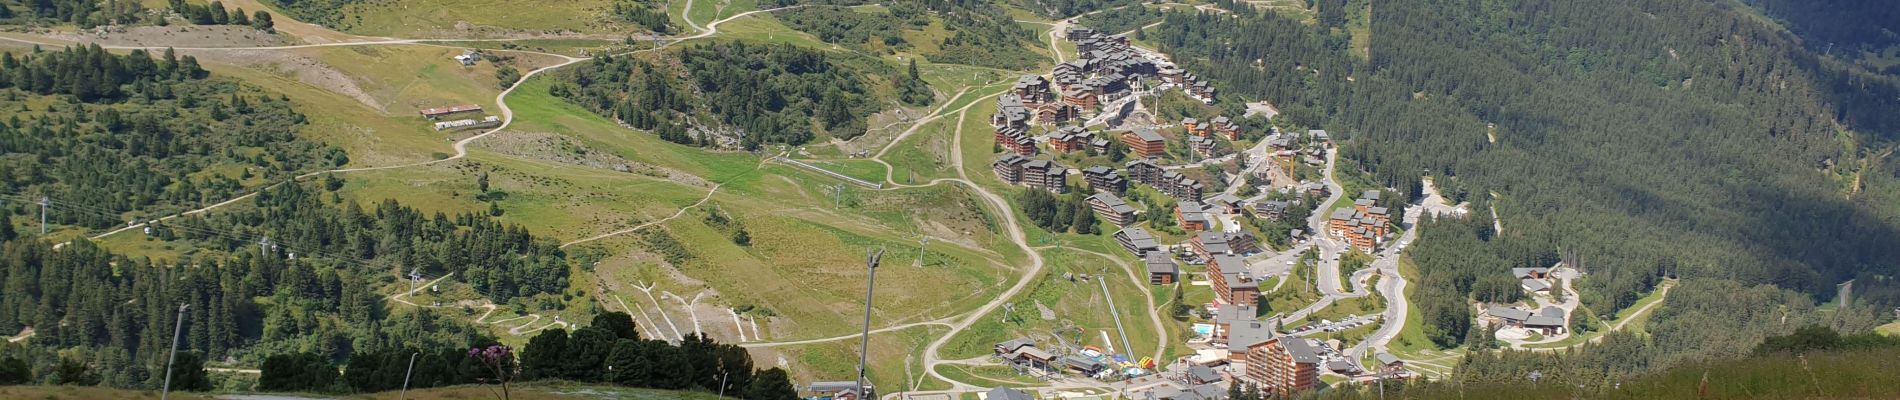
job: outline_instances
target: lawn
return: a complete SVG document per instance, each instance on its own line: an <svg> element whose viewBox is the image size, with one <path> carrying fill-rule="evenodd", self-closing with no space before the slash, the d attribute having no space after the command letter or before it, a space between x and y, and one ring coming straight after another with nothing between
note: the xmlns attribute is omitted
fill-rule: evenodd
<svg viewBox="0 0 1900 400"><path fill-rule="evenodd" d="M914 383L916 390L940 390L949 388L948 384L928 377L919 356L929 342L947 331L944 327L933 326L925 328L915 328L871 335L867 360L867 380L881 392L893 392L912 389ZM788 371L793 372L793 382L854 380L859 359L858 352L861 340L858 336L849 339L816 344L758 349L751 350L757 366L777 365L777 360L783 360L792 366Z"/></svg>
<svg viewBox="0 0 1900 400"><path fill-rule="evenodd" d="M1039 386L1047 383L1033 377L1024 375L1009 367L998 365L986 365L980 366L949 364L937 366L937 372L952 380L980 386L1028 387Z"/></svg>
<svg viewBox="0 0 1900 400"><path fill-rule="evenodd" d="M1042 250L1048 264L1041 276L1037 277L1024 292L1012 300L1013 309L999 308L959 334L948 343L940 356L946 359L963 359L988 354L992 344L1017 337L1027 337L1037 341L1038 345L1060 354L1067 354L1086 346L1115 350L1119 353L1131 353L1131 359L1152 356L1157 340L1147 309L1142 288L1129 281L1125 271L1103 263L1099 256L1056 248ZM1100 279L1106 279L1130 343L1124 347L1119 333L1115 331L1114 316L1109 313L1108 299L1103 296ZM1042 320L1037 303L1052 310L1053 320ZM1080 274L1089 274L1089 280L1081 279ZM1138 285L1146 285L1145 279Z"/></svg>
<svg viewBox="0 0 1900 400"><path fill-rule="evenodd" d="M642 29L609 16L614 0L559 0L535 2L532 12L523 12L520 3L503 0L408 0L400 2L353 2L338 11L344 14L341 30L360 35L402 37L477 38L503 37L566 32L621 34Z"/></svg>

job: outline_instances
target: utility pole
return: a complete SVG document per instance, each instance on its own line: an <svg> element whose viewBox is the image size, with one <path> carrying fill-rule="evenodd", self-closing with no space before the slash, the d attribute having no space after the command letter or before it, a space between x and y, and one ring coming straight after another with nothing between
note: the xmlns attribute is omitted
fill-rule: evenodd
<svg viewBox="0 0 1900 400"><path fill-rule="evenodd" d="M413 367L417 356L420 352L414 352L409 360L402 387L399 393L399 400L406 399L406 391L410 384L411 377L413 372Z"/></svg>
<svg viewBox="0 0 1900 400"><path fill-rule="evenodd" d="M189 304L180 304L177 318L175 324L174 338L173 339L167 364L165 378L161 394L161 400L168 400L169 389L171 385L172 372L176 357L176 352L179 340L182 335L182 321Z"/></svg>
<svg viewBox="0 0 1900 400"><path fill-rule="evenodd" d="M860 348L860 363L858 367L858 375L855 390L861 399L865 397L864 389L868 352L868 344L871 319L873 292L875 280L875 270L879 265L883 249L869 252L867 263L867 287L863 335Z"/></svg>
<svg viewBox="0 0 1900 400"><path fill-rule="evenodd" d="M40 217L40 234L45 236L47 224L47 211L50 204L50 197L43 195L39 202L41 214Z"/></svg>

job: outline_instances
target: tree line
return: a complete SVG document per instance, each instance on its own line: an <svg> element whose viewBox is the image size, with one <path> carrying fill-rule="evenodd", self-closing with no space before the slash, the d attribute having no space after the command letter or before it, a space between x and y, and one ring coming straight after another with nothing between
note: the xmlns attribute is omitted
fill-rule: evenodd
<svg viewBox="0 0 1900 400"><path fill-rule="evenodd" d="M178 304L187 304L180 349L202 354L204 359L258 361L262 356L296 349L338 360L358 351L407 343L427 347L464 345L481 337L479 330L428 312L394 312L386 307L382 289L411 285L402 281L411 270L434 277L455 273L478 292L499 303L522 303L530 297L556 296L566 289L569 265L557 244L478 214L432 216L388 200L367 211L353 203L335 207L337 196L287 183L264 191L238 209L152 224L148 239L190 249L171 261L114 254L82 239L57 249L37 236L5 232L14 237L0 244L0 281L8 295L0 298L0 331L17 332L30 327L35 334L19 352L35 366L70 362L86 365L110 387L157 387ZM51 381L54 371L35 369L36 382Z"/></svg>
<svg viewBox="0 0 1900 400"><path fill-rule="evenodd" d="M560 380L668 390L692 390L735 395L744 399L790 400L797 396L787 373L780 368L757 369L743 347L717 343L699 335L690 336L676 345L660 340L642 339L632 318L627 313L607 312L595 315L591 324L570 333L563 329L547 329L534 336L522 350L503 362L502 377L485 367L465 349L452 346L429 352L412 347L395 347L360 353L349 358L342 371L326 356L308 353L288 353L271 356L262 364L259 388L266 391L368 393L396 390L406 381L410 388L425 388L499 380ZM490 343L473 346L478 349L494 346ZM412 373L409 366L410 358L416 359Z"/></svg>

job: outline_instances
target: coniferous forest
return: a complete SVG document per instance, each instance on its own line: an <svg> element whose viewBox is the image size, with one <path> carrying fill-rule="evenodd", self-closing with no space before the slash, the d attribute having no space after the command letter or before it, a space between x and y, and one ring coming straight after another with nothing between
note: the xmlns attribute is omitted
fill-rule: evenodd
<svg viewBox="0 0 1900 400"><path fill-rule="evenodd" d="M0 55L0 97L12 104L0 114L0 190L11 196L48 196L61 206L97 212L56 214L50 222L99 228L193 208L237 196L264 183L279 181L308 171L343 165L349 158L339 149L297 137L295 133L305 120L284 97L255 90L230 80L212 78L191 56L178 57L168 50L156 58L138 49L126 55L113 55L95 46Z"/></svg>
<svg viewBox="0 0 1900 400"><path fill-rule="evenodd" d="M1423 222L1420 242L1407 253L1419 264L1416 301L1432 340L1443 347L1465 344L1482 335L1471 327L1471 301L1504 299L1496 278L1513 267L1548 266L1561 261L1584 269L1582 330L1624 308L1669 276L1683 279L1649 323L1652 339L1618 346L1640 346L1603 373L1620 373L1742 352L1765 336L1783 334L1805 323L1825 324L1849 333L1865 331L1900 302L1893 278L1900 263L1900 167L1878 156L1900 138L1900 76L1816 56L1793 35L1731 6L1691 0L1619 0L1594 2L1479 3L1454 1L1381 2L1366 17L1371 43L1354 43L1348 31L1351 12L1326 13L1313 25L1234 3L1221 4L1240 16L1170 12L1165 28L1150 35L1185 68L1209 78L1229 96L1272 100L1283 112L1283 124L1328 130L1343 138L1341 170L1356 170L1378 183L1419 197L1421 176L1431 176L1453 201L1471 201L1471 217ZM1834 299L1835 284L1855 278L1855 307L1823 314L1804 312ZM1495 207L1502 223L1499 232L1487 212Z"/></svg>

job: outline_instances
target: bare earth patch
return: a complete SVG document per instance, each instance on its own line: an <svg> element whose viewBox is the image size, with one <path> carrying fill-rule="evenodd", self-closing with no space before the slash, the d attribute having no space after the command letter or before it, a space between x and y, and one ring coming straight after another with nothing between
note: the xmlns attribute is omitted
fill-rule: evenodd
<svg viewBox="0 0 1900 400"><path fill-rule="evenodd" d="M246 26L206 26L175 25L171 26L106 26L74 32L64 31L50 31L42 34L47 37L67 41L95 43L105 46L199 47L244 47L275 46L295 44L282 35L268 33Z"/></svg>
<svg viewBox="0 0 1900 400"><path fill-rule="evenodd" d="M387 111L383 105L356 84L354 80L340 71L316 59L281 50L218 50L214 51L181 51L203 61L233 65L261 71L288 78L354 99L372 109L382 112Z"/></svg>

